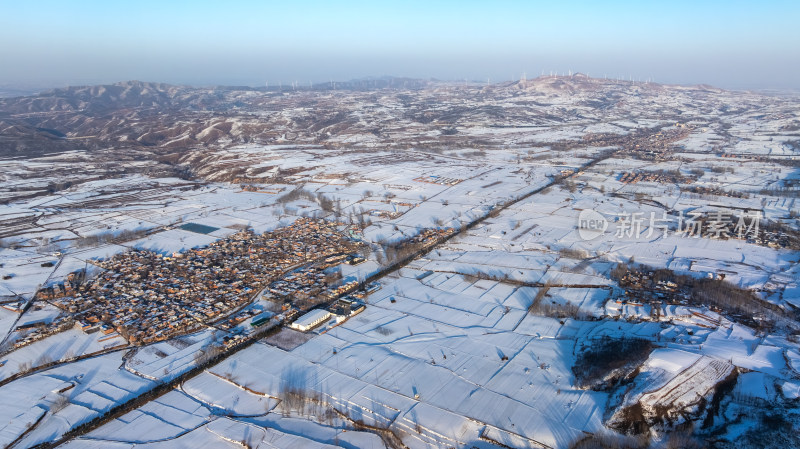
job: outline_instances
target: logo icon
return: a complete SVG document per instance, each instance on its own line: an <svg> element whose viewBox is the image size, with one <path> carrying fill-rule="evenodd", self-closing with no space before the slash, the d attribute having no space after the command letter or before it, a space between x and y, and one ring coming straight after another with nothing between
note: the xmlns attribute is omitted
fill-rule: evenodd
<svg viewBox="0 0 800 449"><path fill-rule="evenodd" d="M607 219L597 211L589 209L585 209L580 212L578 219L578 232L582 240L592 240L604 234L609 225Z"/></svg>

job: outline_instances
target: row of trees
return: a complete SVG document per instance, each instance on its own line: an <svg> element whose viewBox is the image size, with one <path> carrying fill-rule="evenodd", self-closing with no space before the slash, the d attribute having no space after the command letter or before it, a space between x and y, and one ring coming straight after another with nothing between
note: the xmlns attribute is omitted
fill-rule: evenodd
<svg viewBox="0 0 800 449"><path fill-rule="evenodd" d="M528 308L528 312L535 315L544 316L561 319L570 318L584 320L589 318L590 314L581 310L578 305L567 302L560 302L550 299L549 291L553 285L552 281L547 281L537 292L531 304Z"/></svg>
<svg viewBox="0 0 800 449"><path fill-rule="evenodd" d="M146 236L153 230L148 228L141 228L143 229L123 230L118 232L110 231L100 233L86 236L80 238L75 241L75 246L80 248L89 247L93 247L108 243L112 243L125 242L141 238Z"/></svg>

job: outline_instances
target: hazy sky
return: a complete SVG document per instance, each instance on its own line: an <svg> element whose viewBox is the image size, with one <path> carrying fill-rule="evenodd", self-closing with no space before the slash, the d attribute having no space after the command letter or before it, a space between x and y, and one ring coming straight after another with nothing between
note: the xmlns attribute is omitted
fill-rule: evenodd
<svg viewBox="0 0 800 449"><path fill-rule="evenodd" d="M240 1L74 1L0 0L0 84L21 84L45 86L113 82L132 79L193 84L258 84L340 80L385 75L448 79L507 80L526 72L529 78L553 71L580 71L595 76L647 78L670 83L706 83L729 88L800 88L800 1L673 1L669 2L639 1L434 1Z"/></svg>

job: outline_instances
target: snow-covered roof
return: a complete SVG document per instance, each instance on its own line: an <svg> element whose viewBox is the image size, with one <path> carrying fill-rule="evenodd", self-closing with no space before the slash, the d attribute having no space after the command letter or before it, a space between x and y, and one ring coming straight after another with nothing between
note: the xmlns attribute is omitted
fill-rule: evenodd
<svg viewBox="0 0 800 449"><path fill-rule="evenodd" d="M317 309L309 312L305 314L296 320L294 324L299 327L310 327L317 323L320 320L326 319L332 315L329 311L322 309Z"/></svg>

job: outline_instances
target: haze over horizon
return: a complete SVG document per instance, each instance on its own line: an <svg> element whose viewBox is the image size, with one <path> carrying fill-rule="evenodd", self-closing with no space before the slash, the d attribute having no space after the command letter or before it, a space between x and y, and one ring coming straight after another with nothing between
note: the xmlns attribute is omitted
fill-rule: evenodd
<svg viewBox="0 0 800 449"><path fill-rule="evenodd" d="M800 5L785 0L758 3L709 1L698 4L681 0L662 6L625 1L599 3L579 1L564 5L553 2L475 1L410 2L387 4L359 0L340 5L314 0L301 5L247 1L231 6L220 3L177 1L166 5L149 0L109 4L95 1L5 3L0 8L0 58L3 62L0 85L50 87L118 82L132 79L194 85L252 85L320 82L389 75L400 77L502 81L571 70L596 77L650 79L660 83L707 84L733 89L800 89L800 80L795 74L800 68L800 32L793 22L800 14Z"/></svg>

